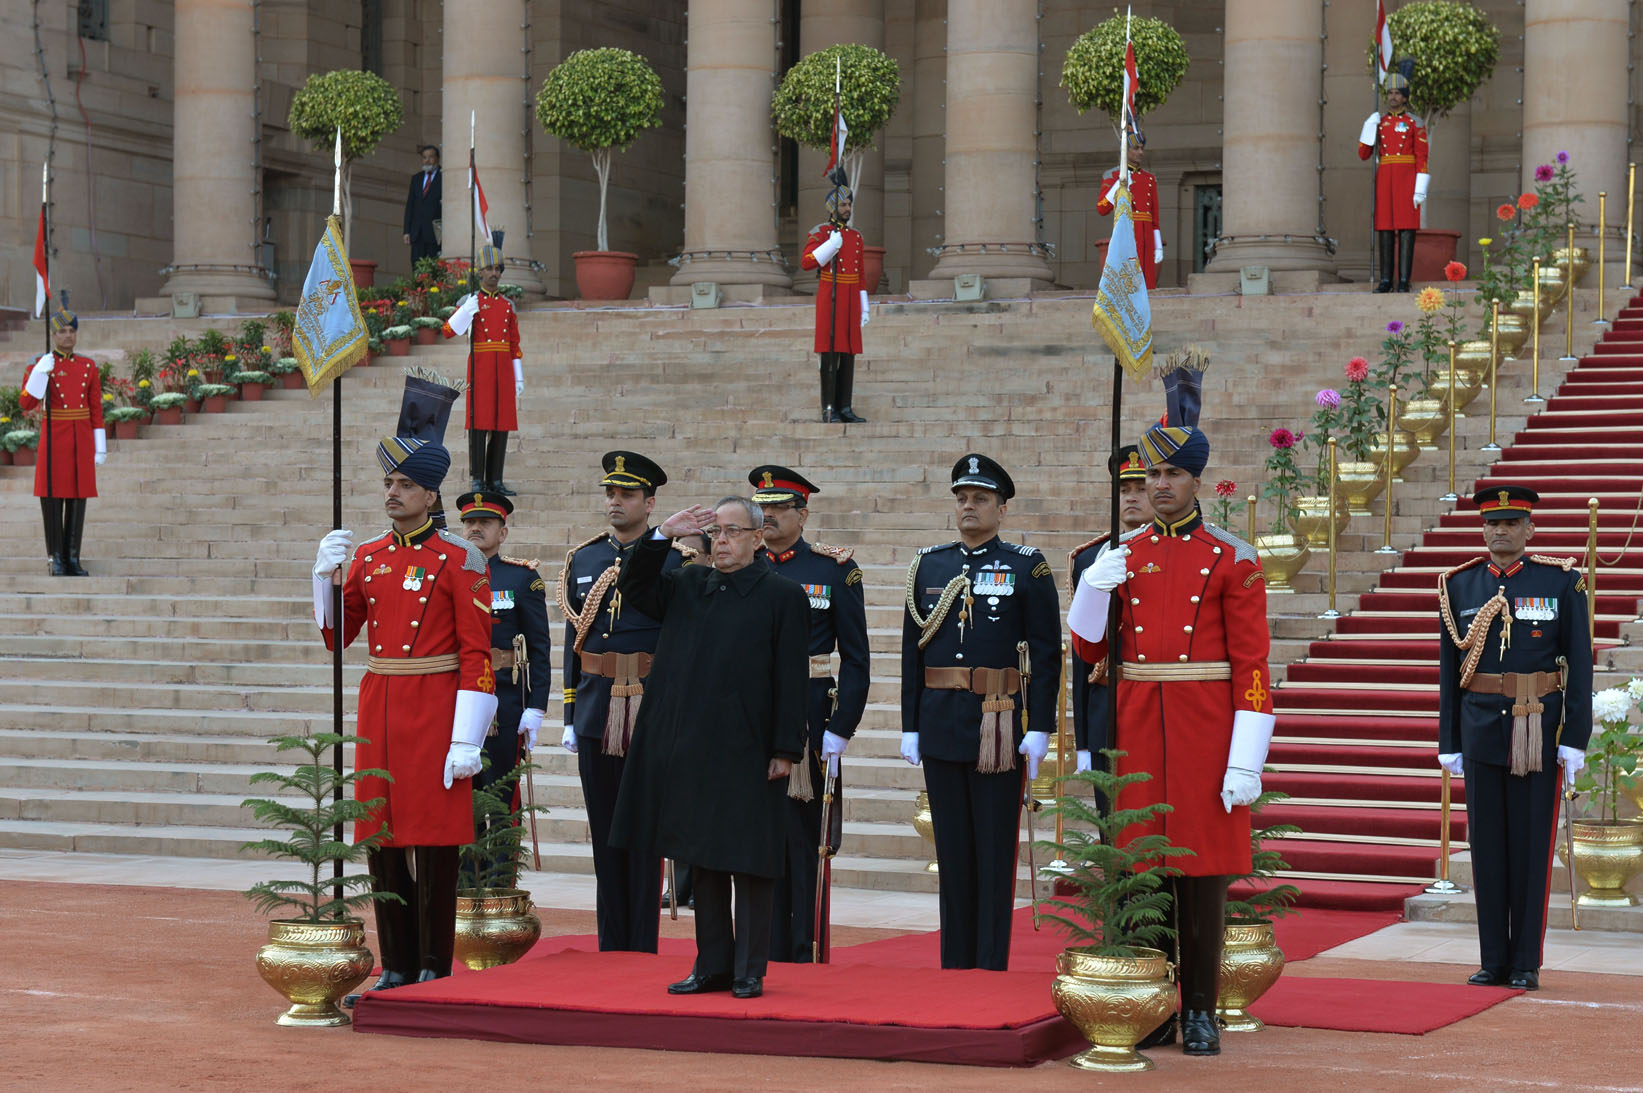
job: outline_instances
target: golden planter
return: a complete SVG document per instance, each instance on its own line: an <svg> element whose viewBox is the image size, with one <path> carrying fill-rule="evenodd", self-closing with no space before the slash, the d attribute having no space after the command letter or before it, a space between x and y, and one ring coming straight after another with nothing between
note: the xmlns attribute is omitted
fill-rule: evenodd
<svg viewBox="0 0 1643 1093"><path fill-rule="evenodd" d="M1502 323L1504 328L1505 318L1507 311L1521 320L1527 329L1531 326L1535 307L1533 289L1521 289L1513 299L1503 306ZM1549 302L1543 296L1539 302L1543 321L1549 309Z"/></svg>
<svg viewBox="0 0 1643 1093"><path fill-rule="evenodd" d="M1068 1064L1078 1069L1113 1072L1133 1072L1153 1069L1153 1062L1135 1051L1135 1045L1176 1010L1176 989L1168 978L1168 965L1164 952L1141 948L1135 957L1107 957L1094 954L1088 947L1071 947L1057 957L1058 974L1051 985L1052 998L1059 1014L1076 1027L1092 1047L1072 1058Z"/></svg>
<svg viewBox="0 0 1643 1093"><path fill-rule="evenodd" d="M913 825L918 834L929 843L934 851L933 817L930 807L928 792L919 791L916 798L913 819ZM925 872L936 874L939 870L938 862L934 858L925 865Z"/></svg>
<svg viewBox="0 0 1643 1093"><path fill-rule="evenodd" d="M1289 593L1294 591L1292 581L1304 566L1311 554L1305 538L1294 534L1283 533L1258 536L1255 545L1261 561L1267 593Z"/></svg>
<svg viewBox="0 0 1643 1093"><path fill-rule="evenodd" d="M1625 891L1627 884L1643 870L1643 821L1633 819L1610 822L1572 820L1574 868L1588 888L1579 894L1578 903L1580 907L1630 907L1639 904L1637 897Z"/></svg>
<svg viewBox="0 0 1643 1093"><path fill-rule="evenodd" d="M1503 308L1499 319L1498 334L1502 357L1515 358L1528 342L1529 338L1528 322L1525 318L1507 311Z"/></svg>
<svg viewBox="0 0 1643 1093"><path fill-rule="evenodd" d="M1413 435L1403 430L1394 429L1393 467L1394 480L1402 481L1401 472L1420 455L1420 448ZM1384 436L1375 441L1371 446L1371 463L1377 467L1384 467L1386 462L1386 442ZM1384 475L1380 480L1380 488L1384 488Z"/></svg>
<svg viewBox="0 0 1643 1093"><path fill-rule="evenodd" d="M1350 512L1355 515L1370 515L1369 504L1385 487L1384 460L1374 462L1356 461L1339 462L1336 467L1337 483L1337 496L1345 498Z"/></svg>
<svg viewBox="0 0 1643 1093"><path fill-rule="evenodd" d="M1276 944L1273 925L1269 922L1228 922L1225 927L1222 959L1220 963L1217 1012L1228 1032L1260 1031L1265 1025L1247 1012L1248 1007L1260 998L1279 978L1285 965L1284 955Z"/></svg>
<svg viewBox="0 0 1643 1093"><path fill-rule="evenodd" d="M260 948L255 959L260 976L292 1004L277 1020L279 1025L305 1027L330 1027L350 1024L350 1018L335 1003L366 980L375 964L372 953L364 944L365 934L363 921L353 919L318 923L296 920L278 920L268 923L268 943Z"/></svg>
<svg viewBox="0 0 1643 1093"><path fill-rule="evenodd" d="M1587 247L1574 247L1571 260L1571 250L1566 247L1560 247L1552 253L1556 265L1568 272L1572 266L1572 283L1578 285L1584 277L1591 265L1591 254Z"/></svg>
<svg viewBox="0 0 1643 1093"><path fill-rule="evenodd" d="M1568 288L1568 274L1567 270L1554 264L1543 263L1540 269L1540 282L1541 310L1543 321L1547 316L1548 308L1562 302Z"/></svg>
<svg viewBox="0 0 1643 1093"><path fill-rule="evenodd" d="M526 953L540 937L541 926L528 893L518 889L466 889L458 892L457 899L454 957L470 969L477 970L513 963Z"/></svg>
<svg viewBox="0 0 1643 1093"><path fill-rule="evenodd" d="M1448 424L1448 407L1440 398L1422 397L1408 400L1400 404L1396 425L1413 436L1418 446L1423 450L1436 450L1436 438L1446 431Z"/></svg>
<svg viewBox="0 0 1643 1093"><path fill-rule="evenodd" d="M1458 344L1456 354L1456 365L1457 373L1464 370L1477 376L1480 388L1486 384L1489 376L1491 353L1490 341L1486 340L1470 340Z"/></svg>
<svg viewBox="0 0 1643 1093"><path fill-rule="evenodd" d="M1462 416L1461 411L1475 399L1483 388L1483 374L1471 369L1462 369L1458 360L1454 374L1455 392L1455 411L1457 416ZM1447 406L1447 400L1450 396L1448 367L1444 364L1434 375L1430 390L1432 395Z"/></svg>
<svg viewBox="0 0 1643 1093"><path fill-rule="evenodd" d="M1293 501L1298 510L1298 515L1290 520L1290 525L1297 535L1302 536L1309 546L1327 548L1329 540L1329 524L1328 517L1329 499L1327 495L1295 497ZM1344 495L1337 491L1335 502L1335 522L1337 542L1349 524L1351 513Z"/></svg>

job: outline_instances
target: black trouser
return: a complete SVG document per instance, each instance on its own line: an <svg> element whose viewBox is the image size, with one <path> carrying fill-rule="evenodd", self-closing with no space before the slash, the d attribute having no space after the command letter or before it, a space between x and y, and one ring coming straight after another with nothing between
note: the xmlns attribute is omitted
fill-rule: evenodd
<svg viewBox="0 0 1643 1093"><path fill-rule="evenodd" d="M701 976L731 975L735 980L766 975L771 940L771 908L775 882L771 878L698 867L693 867L696 905L695 926L698 951L694 971ZM734 881L734 915L732 911L732 885Z"/></svg>
<svg viewBox="0 0 1643 1093"><path fill-rule="evenodd" d="M1538 971L1541 963L1552 854L1560 796L1560 767L1554 764L1523 776L1511 775L1507 767L1464 759L1468 841L1470 846L1482 968L1498 971Z"/></svg>
<svg viewBox="0 0 1643 1093"><path fill-rule="evenodd" d="M600 951L657 952L661 887L659 858L610 847L609 835L625 759L603 754L598 737L579 738L578 766L587 812L597 884L596 913ZM701 878L697 877L698 909Z"/></svg>
<svg viewBox="0 0 1643 1093"><path fill-rule="evenodd" d="M779 962L811 963L814 928L816 874L821 836L824 768L820 766L816 750L812 749L804 760L810 764L814 797L809 802L787 797L785 811L785 875L775 884L771 946L771 958Z"/></svg>
<svg viewBox="0 0 1643 1093"><path fill-rule="evenodd" d="M481 483L484 487L494 490L502 485L507 443L510 433L506 431L469 429L470 456L469 460L470 478Z"/></svg>
<svg viewBox="0 0 1643 1093"><path fill-rule="evenodd" d="M396 972L412 983L425 971L439 978L450 975L453 956L459 847L453 846L379 848L368 853L368 865L375 880L375 890L395 893L404 901L376 900L374 906L383 971ZM413 856L415 864L414 876L407 858Z"/></svg>
<svg viewBox="0 0 1643 1093"><path fill-rule="evenodd" d="M1184 876L1171 879L1172 901L1180 953L1178 976L1182 1009L1213 1012L1217 1007L1219 974L1225 933L1225 904L1229 878L1225 876Z"/></svg>
<svg viewBox="0 0 1643 1093"><path fill-rule="evenodd" d="M1408 291L1412 271L1413 253L1416 233L1413 229L1377 230L1376 237L1379 252L1380 278L1376 291L1389 292L1393 289L1394 267L1397 275L1397 291Z"/></svg>
<svg viewBox="0 0 1643 1093"><path fill-rule="evenodd" d="M922 762L932 815L940 879L941 967L1007 970L1009 953L1024 768L985 774L977 771L975 762L955 762L925 757Z"/></svg>

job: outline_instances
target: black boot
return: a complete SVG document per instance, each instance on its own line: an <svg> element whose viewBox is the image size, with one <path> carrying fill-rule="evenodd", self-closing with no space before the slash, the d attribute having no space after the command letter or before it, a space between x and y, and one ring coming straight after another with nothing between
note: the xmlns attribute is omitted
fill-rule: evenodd
<svg viewBox="0 0 1643 1093"><path fill-rule="evenodd" d="M63 502L57 498L40 498L43 519L45 542L48 553L48 574L54 576L69 576L62 557L63 509Z"/></svg>
<svg viewBox="0 0 1643 1093"><path fill-rule="evenodd" d="M414 847L416 867L416 902L418 913L419 982L450 976L452 968L459 864L459 848L454 846Z"/></svg>
<svg viewBox="0 0 1643 1093"><path fill-rule="evenodd" d="M80 547L83 534L86 508L86 498L74 498L63 501L63 519L62 542L63 568L68 575L81 577L90 575L80 564Z"/></svg>
<svg viewBox="0 0 1643 1093"><path fill-rule="evenodd" d="M1180 956L1181 1032L1184 1055L1217 1055L1220 1051L1219 1023L1216 1014L1219 975L1225 928L1225 904L1228 878L1221 876L1177 878Z"/></svg>
<svg viewBox="0 0 1643 1093"><path fill-rule="evenodd" d="M471 429L468 430L469 450L470 489L475 492L482 491L488 488L485 476L487 430Z"/></svg>
<svg viewBox="0 0 1643 1093"><path fill-rule="evenodd" d="M1374 290L1375 293L1389 293L1393 288L1395 232L1389 231L1377 231L1375 235L1378 252L1380 278Z"/></svg>
<svg viewBox="0 0 1643 1093"><path fill-rule="evenodd" d="M1407 229L1398 231L1399 252L1398 257L1398 280L1397 291L1401 293L1411 292L1411 277L1413 261L1413 254L1416 232Z"/></svg>
<svg viewBox="0 0 1643 1093"><path fill-rule="evenodd" d="M399 895L402 901L378 900L374 904L379 950L379 961L383 969L381 976L367 991L387 990L415 981L418 962L415 884L411 879L406 859L408 851L397 848L382 848L368 853L368 867L375 880L375 890ZM345 996L342 1006L352 1009L361 995L356 993Z"/></svg>
<svg viewBox="0 0 1643 1093"><path fill-rule="evenodd" d="M836 390L838 371L838 354L824 353L820 355L821 419L822 423L831 423L839 420L834 408L836 403Z"/></svg>
<svg viewBox="0 0 1643 1093"><path fill-rule="evenodd" d="M516 492L506 486L503 480L503 472L506 454L506 446L510 433L503 431L490 431L485 466L485 479L489 490L505 496L516 496Z"/></svg>
<svg viewBox="0 0 1643 1093"><path fill-rule="evenodd" d="M854 354L839 354L836 391L836 400L838 407L838 420L847 423L864 423L867 419L855 414L851 407L853 388Z"/></svg>

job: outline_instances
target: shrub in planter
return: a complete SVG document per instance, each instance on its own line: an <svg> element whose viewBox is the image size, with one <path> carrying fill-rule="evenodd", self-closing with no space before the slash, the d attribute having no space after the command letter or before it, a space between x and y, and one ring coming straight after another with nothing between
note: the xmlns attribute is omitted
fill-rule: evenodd
<svg viewBox="0 0 1643 1093"><path fill-rule="evenodd" d="M849 127L842 163L853 187L859 180L860 166L866 151L874 146L874 135L885 127L899 103L901 76L897 62L881 51L861 44L837 44L806 55L787 71L771 101L772 120L779 134L809 148L827 150L833 135L835 79L842 72L840 104Z"/></svg>
<svg viewBox="0 0 1643 1093"><path fill-rule="evenodd" d="M306 384L300 369L299 363L295 357L286 356L273 359L266 369L278 384L287 389L300 389Z"/></svg>
<svg viewBox="0 0 1643 1093"><path fill-rule="evenodd" d="M246 401L261 401L264 391L275 382L269 373L261 371L245 371L237 373L231 378L231 382L238 385L241 398Z"/></svg>
<svg viewBox="0 0 1643 1093"><path fill-rule="evenodd" d="M202 409L206 412L216 413L225 411L227 402L235 389L229 385L220 383L205 383L198 387L196 393Z"/></svg>
<svg viewBox="0 0 1643 1093"><path fill-rule="evenodd" d="M154 425L180 424L184 405L188 400L185 394L178 392L167 392L152 396L150 403L154 416Z"/></svg>
<svg viewBox="0 0 1643 1093"><path fill-rule="evenodd" d="M137 435L137 429L147 411L139 407L115 407L104 411L104 419L106 423L113 426L113 434L116 439L134 439Z"/></svg>
<svg viewBox="0 0 1643 1093"><path fill-rule="evenodd" d="M342 184L344 248L352 255L351 232L354 220L352 213L351 176L354 160L370 154L385 136L397 129L403 120L403 108L393 84L373 73L355 70L337 70L323 74L312 74L293 97L287 122L293 134L312 143L314 149L325 154L329 163L340 125L343 157Z"/></svg>
<svg viewBox="0 0 1643 1093"><path fill-rule="evenodd" d="M13 461L16 465L25 466L33 465L35 461L35 447L38 437L38 431L31 428L11 429L0 437L0 445L13 455Z"/></svg>
<svg viewBox="0 0 1643 1093"><path fill-rule="evenodd" d="M408 325L394 325L386 328L383 333L383 340L387 346L389 355L394 356L408 355L410 340L414 329Z"/></svg>
<svg viewBox="0 0 1643 1093"><path fill-rule="evenodd" d="M440 318L425 315L414 318L411 323L414 333L415 343L419 345L435 344L439 337L444 320Z"/></svg>

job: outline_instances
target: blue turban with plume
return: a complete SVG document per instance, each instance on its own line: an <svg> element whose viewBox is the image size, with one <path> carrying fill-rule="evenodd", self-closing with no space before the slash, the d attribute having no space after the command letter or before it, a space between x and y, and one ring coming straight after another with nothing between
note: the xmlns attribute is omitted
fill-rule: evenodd
<svg viewBox="0 0 1643 1093"><path fill-rule="evenodd" d="M439 444L410 437L394 436L385 438L377 445L377 456L385 475L397 471L424 489L438 491L449 470L451 461L449 451Z"/></svg>

